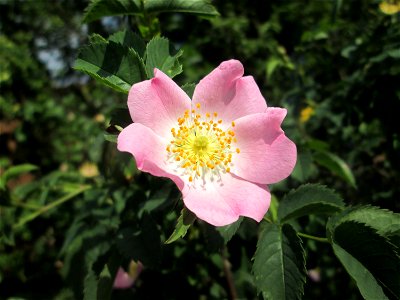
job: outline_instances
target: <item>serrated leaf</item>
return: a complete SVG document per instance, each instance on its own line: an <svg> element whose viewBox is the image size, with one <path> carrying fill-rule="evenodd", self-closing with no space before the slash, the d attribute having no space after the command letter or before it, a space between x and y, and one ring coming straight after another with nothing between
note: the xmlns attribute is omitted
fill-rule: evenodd
<svg viewBox="0 0 400 300"><path fill-rule="evenodd" d="M177 221L177 223L173 232L169 238L165 241L165 244L169 244L185 236L187 232L187 231L193 223L196 218L195 214L194 214L189 210L187 208L183 208L179 217Z"/></svg>
<svg viewBox="0 0 400 300"><path fill-rule="evenodd" d="M85 23L93 21L101 18L105 16L124 15L128 15L140 13L142 12L141 5L141 0L92 0L88 6L85 10L85 13L83 17L83 22Z"/></svg>
<svg viewBox="0 0 400 300"><path fill-rule="evenodd" d="M191 83L187 83L182 86L181 87L190 98L192 98L196 85L197 84Z"/></svg>
<svg viewBox="0 0 400 300"><path fill-rule="evenodd" d="M115 250L110 256L107 262L104 266L99 276L97 287L97 300L106 300L111 299L111 295L115 276L116 276L119 266L120 268L121 259L118 253Z"/></svg>
<svg viewBox="0 0 400 300"><path fill-rule="evenodd" d="M237 221L229 225L224 226L216 227L216 229L220 234L224 240L225 244L226 243L231 240L231 239L239 228L243 220L243 217L240 217Z"/></svg>
<svg viewBox="0 0 400 300"><path fill-rule="evenodd" d="M206 16L215 16L219 15L215 8L210 3L210 1L204 0L167 0L169 1L161 0L151 0L143 1L143 8L142 7L142 1L138 0L92 0L85 11L83 22L89 22L106 16L123 15L142 14L144 9L147 12L156 14L166 12L179 12L195 14Z"/></svg>
<svg viewBox="0 0 400 300"><path fill-rule="evenodd" d="M335 253L351 276L354 278L361 293L367 299L385 299L400 296L400 259L396 252L394 245L389 242L386 238L378 234L376 230L364 224L352 221L345 221L339 220L337 224L331 225L333 229L331 240L332 239ZM386 297L382 297L382 290Z"/></svg>
<svg viewBox="0 0 400 300"><path fill-rule="evenodd" d="M172 78L182 72L182 66L179 62L178 58L184 53L181 51L176 52L170 44L167 38L159 37L155 37L147 44L146 53L146 69L148 77L150 78L154 76L154 67L160 70Z"/></svg>
<svg viewBox="0 0 400 300"><path fill-rule="evenodd" d="M117 32L110 36L108 40L116 43L126 47L134 49L139 56L143 58L146 49L146 45L144 41L135 33L129 30L125 30Z"/></svg>
<svg viewBox="0 0 400 300"><path fill-rule="evenodd" d="M101 300L107 300L111 299L111 294L113 286L114 279L121 262L120 257L114 248L108 255L107 261L99 273L95 271L93 267L92 267L94 263L98 264L99 262L95 261L91 263L88 273L84 280L84 300L90 300L94 299Z"/></svg>
<svg viewBox="0 0 400 300"><path fill-rule="evenodd" d="M329 189L324 186L316 184L307 184L302 186L286 195L279 205L278 212L278 217L281 223L285 222L291 219L312 214L331 214L342 210L344 206L344 202L333 190Z"/></svg>
<svg viewBox="0 0 400 300"><path fill-rule="evenodd" d="M257 249L254 258L254 262L252 270L255 280L255 284L258 290L262 292L264 299L301 299L304 292L304 284L306 279L305 258L305 253L302 246L302 242L291 225L285 224L281 227L275 224L267 223L260 235L257 245Z"/></svg>
<svg viewBox="0 0 400 300"><path fill-rule="evenodd" d="M128 227L122 229L118 232L116 241L117 247L122 255L126 258L142 262L145 266L154 267L159 264L161 256L161 246L160 235L156 224L148 214L143 214L141 225L137 228Z"/></svg>
<svg viewBox="0 0 400 300"><path fill-rule="evenodd" d="M326 168L350 184L354 188L356 188L356 182L353 174L346 162L336 155L330 152L326 151L319 151L313 155L313 158L317 163Z"/></svg>
<svg viewBox="0 0 400 300"><path fill-rule="evenodd" d="M95 33L90 36L89 37L89 42L92 43L107 43L107 40L105 38L98 34Z"/></svg>
<svg viewBox="0 0 400 300"><path fill-rule="evenodd" d="M107 43L102 42L90 44L81 48L74 66L75 69L82 71L86 73L95 79L103 83L120 92L127 93L134 82L135 83L140 82L146 78L144 64L142 60L134 50L123 46L117 43L111 41Z"/></svg>
<svg viewBox="0 0 400 300"><path fill-rule="evenodd" d="M327 229L329 230L329 235L332 235L334 228L335 224L346 221L352 221L365 224L370 227L376 230L378 234L386 237L395 245L396 245L400 251L400 214L392 212L388 210L372 206L363 206L359 207L352 207L345 210L338 215L332 217L330 221L327 225Z"/></svg>

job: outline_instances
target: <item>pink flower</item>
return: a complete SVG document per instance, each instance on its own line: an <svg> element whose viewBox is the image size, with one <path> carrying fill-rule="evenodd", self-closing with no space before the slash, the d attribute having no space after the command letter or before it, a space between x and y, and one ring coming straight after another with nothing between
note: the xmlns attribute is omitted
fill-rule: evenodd
<svg viewBox="0 0 400 300"><path fill-rule="evenodd" d="M135 157L138 169L156 176L168 177L174 181L182 193L185 206L203 220L216 226L227 225L237 220L239 216L247 216L259 222L268 210L271 196L267 185L280 181L290 175L296 162L296 145L284 135L281 125L287 110L268 106L252 76L242 77L244 72L242 64L235 59L224 62L198 83L195 89L192 102L183 90L161 71L156 69L154 78L133 85L128 95L128 107L134 123L123 129L118 138L118 150L131 153Z"/></svg>
<svg viewBox="0 0 400 300"><path fill-rule="evenodd" d="M125 271L121 266L118 270L114 281L113 287L116 289L126 289L131 287L140 274L143 268L143 266L141 262L137 262L131 261L129 267L129 272L125 272Z"/></svg>

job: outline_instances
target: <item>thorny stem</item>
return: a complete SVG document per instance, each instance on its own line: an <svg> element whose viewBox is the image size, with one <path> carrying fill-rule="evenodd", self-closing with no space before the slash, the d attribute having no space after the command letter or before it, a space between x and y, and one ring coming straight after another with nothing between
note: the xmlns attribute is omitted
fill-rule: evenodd
<svg viewBox="0 0 400 300"><path fill-rule="evenodd" d="M318 237L314 236L299 232L297 232L297 236L298 235L302 237L303 237L317 241L327 243L329 243L328 239L323 237Z"/></svg>
<svg viewBox="0 0 400 300"><path fill-rule="evenodd" d="M231 271L231 264L228 259L227 256L228 251L226 246L225 246L222 252L223 264L223 269L228 285L230 295L230 299L234 300L237 299L238 299L236 288L234 282L233 275Z"/></svg>

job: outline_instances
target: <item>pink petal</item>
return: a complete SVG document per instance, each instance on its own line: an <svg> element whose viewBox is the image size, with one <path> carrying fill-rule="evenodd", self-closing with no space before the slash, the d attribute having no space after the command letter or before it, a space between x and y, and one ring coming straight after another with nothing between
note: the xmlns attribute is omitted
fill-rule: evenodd
<svg viewBox="0 0 400 300"><path fill-rule="evenodd" d="M183 115L185 110L191 109L191 100L181 88L171 79L160 70L154 69L155 76L153 79L144 81L133 85L129 91L128 100L128 107L133 121L144 125L150 128L157 134L164 137L171 136L170 129L177 125L177 119Z"/></svg>
<svg viewBox="0 0 400 300"><path fill-rule="evenodd" d="M172 178L171 179L176 183L180 190L182 190L184 186L184 182L178 176L174 175L174 172L166 162L167 155L166 148L167 142L156 134L149 128L139 123L133 123L122 130L118 137L118 143L117 147L119 151L131 153L135 158L138 169L156 176Z"/></svg>
<svg viewBox="0 0 400 300"><path fill-rule="evenodd" d="M134 278L130 277L128 273L124 271L124 269L120 267L117 272L114 282L113 287L117 289L125 289L129 288L133 285L134 281Z"/></svg>
<svg viewBox="0 0 400 300"><path fill-rule="evenodd" d="M224 62L198 83L195 89L192 102L201 104L201 109L203 113L208 112L212 113L216 111L225 122L230 122L240 117L250 114L264 112L267 107L266 102L252 76L242 77L244 72L242 64L236 60L230 60Z"/></svg>
<svg viewBox="0 0 400 300"><path fill-rule="evenodd" d="M205 187L196 186L196 187L191 186L187 188L187 192L183 199L186 207L198 216L197 217L215 226L222 226L230 224L234 222L241 216L247 216L259 222L268 210L270 203L270 193L267 187L252 183L241 179L228 173L221 176L221 181L207 182Z"/></svg>
<svg viewBox="0 0 400 300"><path fill-rule="evenodd" d="M268 108L265 113L246 116L235 121L236 125L234 130L237 138L237 145L240 150L240 154L235 154L232 160L233 166L231 172L246 180L262 184L270 184L282 180L291 174L296 162L297 152L295 144L286 137L280 126L286 114L286 110L279 108Z"/></svg>

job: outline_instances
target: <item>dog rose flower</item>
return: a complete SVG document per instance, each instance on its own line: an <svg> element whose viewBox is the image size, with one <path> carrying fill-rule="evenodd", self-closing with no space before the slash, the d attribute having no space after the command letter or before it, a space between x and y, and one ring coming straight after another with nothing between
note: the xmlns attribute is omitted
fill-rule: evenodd
<svg viewBox="0 0 400 300"><path fill-rule="evenodd" d="M132 85L128 98L128 107L134 123L124 128L118 137L118 150L133 154L139 169L155 176L168 177L174 181L182 193L185 206L199 218L215 226L225 226L235 221L241 216L247 216L259 222L268 210L271 196L267 185L280 181L290 175L296 162L297 153L295 144L285 136L281 126L287 110L268 106L252 76L243 76L244 70L242 64L235 59L224 62L198 83L195 89L192 101L177 84L160 70L155 69L154 78Z"/></svg>

